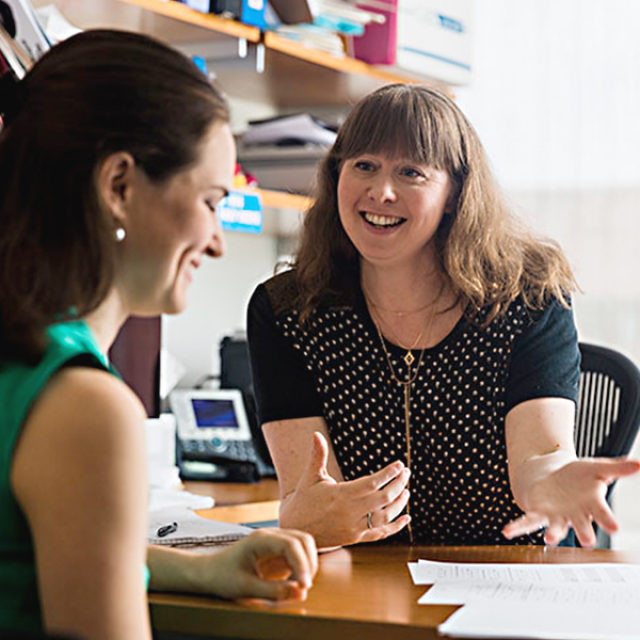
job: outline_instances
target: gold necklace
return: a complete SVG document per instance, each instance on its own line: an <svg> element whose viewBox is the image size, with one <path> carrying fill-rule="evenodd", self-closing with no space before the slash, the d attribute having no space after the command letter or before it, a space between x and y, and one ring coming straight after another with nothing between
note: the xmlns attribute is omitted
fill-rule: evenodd
<svg viewBox="0 0 640 640"><path fill-rule="evenodd" d="M420 331L413 343L410 347L405 346L400 340L395 332L390 332L390 326L387 325L388 332L393 334L392 337L399 346L406 351L405 355L401 357L409 368L415 360L415 358L412 353L422 336L424 331L424 326ZM378 322L374 321L376 328L383 323L382 318L379 314L377 314ZM373 320L373 313L372 318Z"/></svg>
<svg viewBox="0 0 640 640"><path fill-rule="evenodd" d="M417 378L426 348L426 346L421 349L415 371L411 374L411 366L415 358L408 359L407 356L412 355L410 350L403 358L407 366L407 375L404 381L397 375L393 367L390 355L387 349L379 324L371 317L376 328L381 345L393 380L403 388L404 396L404 406L407 468L411 471L412 456L411 445L411 387L413 383ZM428 345L430 339L432 327L438 302L444 290L445 286L443 282L438 294L432 303L432 308L427 326L426 343ZM411 523L408 523L408 530L411 544L414 542ZM407 505L407 514L410 515L410 503L408 500ZM414 345L418 342L421 333Z"/></svg>
<svg viewBox="0 0 640 640"><path fill-rule="evenodd" d="M377 304L370 300L368 301L372 306L381 311L392 314L399 317L404 317L415 314L428 308L433 304L433 300L423 306L411 311L398 311L389 309Z"/></svg>

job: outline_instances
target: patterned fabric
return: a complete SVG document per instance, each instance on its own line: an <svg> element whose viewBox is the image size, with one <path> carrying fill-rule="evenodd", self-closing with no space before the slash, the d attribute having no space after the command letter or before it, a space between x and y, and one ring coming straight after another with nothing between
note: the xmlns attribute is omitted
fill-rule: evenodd
<svg viewBox="0 0 640 640"><path fill-rule="evenodd" d="M505 439L505 415L512 406L531 397L558 396L576 400L579 361L576 336L571 313L555 303L536 320L519 299L512 304L504 317L493 321L485 330L463 318L443 341L424 352L411 393L410 441L412 466L410 509L414 542L422 544L507 544L501 533L504 524L521 514L513 499L509 485ZM314 313L307 325L300 326L298 313L290 302L291 275L285 274L270 281L254 295L249 316L249 334L256 393L263 421L306 416L304 411L293 414L269 415L271 401L279 408L283 402L265 397L265 385L272 394L283 366L269 363L264 346L271 312L271 343L291 353L280 359L289 367L298 365L297 375L307 389L288 389L288 397L318 397L306 415L321 415L326 421L338 463L346 480L368 475L397 460L407 461L407 446L403 387L393 379L380 339L362 297L353 304L323 307ZM551 314L560 318L550 323L556 334L562 323L564 339L546 346L550 360L539 380L520 375L520 392L513 389L513 350L527 351L519 342L532 326L548 324ZM397 379L406 379L408 365L401 359L407 351L385 341ZM533 336L537 358L544 362L545 352L539 350L539 337ZM516 543L542 542L540 536L521 538ZM289 372L282 375L291 380L295 375ZM411 374L418 364L417 352ZM406 540L406 531L397 536ZM558 349L565 354L558 360Z"/></svg>

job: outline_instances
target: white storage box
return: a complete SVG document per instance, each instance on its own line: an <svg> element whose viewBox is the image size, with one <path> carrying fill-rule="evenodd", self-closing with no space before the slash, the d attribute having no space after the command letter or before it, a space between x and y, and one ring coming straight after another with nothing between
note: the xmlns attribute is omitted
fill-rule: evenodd
<svg viewBox="0 0 640 640"><path fill-rule="evenodd" d="M397 67L422 75L429 76L449 84L464 84L470 82L472 69L472 58L473 0L398 0L396 60Z"/></svg>

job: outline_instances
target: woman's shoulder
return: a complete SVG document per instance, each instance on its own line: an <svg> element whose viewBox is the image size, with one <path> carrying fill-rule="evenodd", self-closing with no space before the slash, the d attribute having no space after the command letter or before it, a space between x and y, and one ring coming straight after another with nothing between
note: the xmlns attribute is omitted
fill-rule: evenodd
<svg viewBox="0 0 640 640"><path fill-rule="evenodd" d="M251 296L248 307L248 320L270 318L269 322L282 315L296 310L299 297L298 285L293 270L288 270L271 277L258 285Z"/></svg>
<svg viewBox="0 0 640 640"><path fill-rule="evenodd" d="M511 301L503 305L497 314L493 314L494 309L488 305L470 316L474 323L483 326L504 329L511 326L517 333L534 325L561 321L574 322L570 295L563 295L561 299L554 295L548 295L543 300L539 301L521 292Z"/></svg>
<svg viewBox="0 0 640 640"><path fill-rule="evenodd" d="M289 269L270 278L263 283L264 292L268 297L275 315L277 316L284 312L294 310L299 297L299 287L295 269Z"/></svg>

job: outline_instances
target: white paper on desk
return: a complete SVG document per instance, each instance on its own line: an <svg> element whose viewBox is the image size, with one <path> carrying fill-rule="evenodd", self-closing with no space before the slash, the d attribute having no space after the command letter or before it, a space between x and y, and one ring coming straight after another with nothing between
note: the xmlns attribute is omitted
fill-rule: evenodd
<svg viewBox="0 0 640 640"><path fill-rule="evenodd" d="M559 640L640 640L640 610L623 607L605 606L592 607L576 606L565 606L523 603L511 603L508 607L498 604L479 603L468 604L457 611L438 627L438 631L444 635L463 638L493 638Z"/></svg>
<svg viewBox="0 0 640 640"><path fill-rule="evenodd" d="M158 511L149 512L148 531L148 540L149 544L184 547L221 545L236 541L253 531L250 527L202 518L187 508L171 508ZM163 537L158 537L157 533L159 529L174 522L178 525L177 530Z"/></svg>
<svg viewBox="0 0 640 640"><path fill-rule="evenodd" d="M191 493L185 490L170 488L172 489L151 487L149 493L149 499L148 512L152 512L170 509L178 510L185 509L195 510L212 508L215 503L213 497L199 495Z"/></svg>
<svg viewBox="0 0 640 640"><path fill-rule="evenodd" d="M462 563L419 560L418 563L408 563L412 578L416 585L428 585L444 579L473 581L534 583L545 582L583 582L640 584L640 565L616 563L575 563L571 564L511 563Z"/></svg>
<svg viewBox="0 0 640 640"><path fill-rule="evenodd" d="M544 583L501 583L440 580L430 587L428 591L418 600L418 604L445 604L460 605L481 602L491 605L512 603L551 604L563 606L581 605L587 607L614 606L631 608L640 610L640 585L630 585L626 583L562 583L558 584Z"/></svg>

